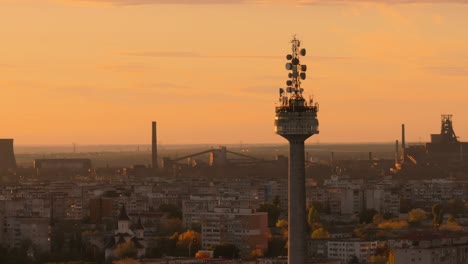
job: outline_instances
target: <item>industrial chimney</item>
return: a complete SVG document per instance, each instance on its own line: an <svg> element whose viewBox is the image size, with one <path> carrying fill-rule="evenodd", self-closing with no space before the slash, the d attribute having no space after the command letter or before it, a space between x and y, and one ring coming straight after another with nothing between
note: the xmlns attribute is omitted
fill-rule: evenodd
<svg viewBox="0 0 468 264"><path fill-rule="evenodd" d="M13 146L13 139L0 139L0 169L15 169L16 167L16 163Z"/></svg>
<svg viewBox="0 0 468 264"><path fill-rule="evenodd" d="M157 167L158 169L157 149L157 132L156 123L154 120L152 123L152 167L154 172L156 172Z"/></svg>
<svg viewBox="0 0 468 264"><path fill-rule="evenodd" d="M405 124L402 124L402 140L401 138L402 142L401 141L402 145L402 149L404 152L405 147L406 148L405 133Z"/></svg>

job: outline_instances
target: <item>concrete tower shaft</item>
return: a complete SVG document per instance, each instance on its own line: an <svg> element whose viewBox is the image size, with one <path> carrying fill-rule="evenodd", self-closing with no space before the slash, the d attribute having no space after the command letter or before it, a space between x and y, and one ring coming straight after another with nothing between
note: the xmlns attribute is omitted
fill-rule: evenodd
<svg viewBox="0 0 468 264"><path fill-rule="evenodd" d="M16 167L16 161L14 153L13 143L14 139L0 139L0 169L15 169Z"/></svg>
<svg viewBox="0 0 468 264"><path fill-rule="evenodd" d="M158 163L157 146L157 124L154 120L152 123L152 166L154 173L158 167Z"/></svg>
<svg viewBox="0 0 468 264"><path fill-rule="evenodd" d="M285 82L288 86L286 89L280 88L280 99L281 105L276 107L275 126L275 132L289 141L290 148L289 163L288 188L288 203L289 207L288 214L288 264L303 264L307 263L307 250L306 246L307 228L306 213L305 190L305 140L311 136L319 133L318 128L318 121L317 117L318 105L313 103L312 99L307 103L302 95L303 90L300 86L305 77L306 66L300 64L299 56L305 56L305 49L299 50L300 45L300 41L294 38L292 42L292 54L287 55L287 59L292 61L286 64L286 69L293 71L287 75L292 79Z"/></svg>

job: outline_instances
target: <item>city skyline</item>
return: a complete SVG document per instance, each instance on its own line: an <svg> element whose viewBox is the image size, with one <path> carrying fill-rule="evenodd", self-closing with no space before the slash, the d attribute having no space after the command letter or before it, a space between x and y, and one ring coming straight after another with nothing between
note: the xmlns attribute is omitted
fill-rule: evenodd
<svg viewBox="0 0 468 264"><path fill-rule="evenodd" d="M400 123L406 123L408 141L429 141L430 133L440 133L439 114L454 114L454 130L462 141L468 141L467 91L463 88L468 84L468 34L467 1L387 1L383 4L376 4L371 1L303 1L195 1L168 1L160 0L124 1L42 1L0 1L0 32L3 41L0 50L0 103L3 107L0 138L14 138L17 145L44 144L150 144L150 121L158 121L158 139L167 144L222 143L226 144L287 143L273 132L274 103L278 101L278 87L284 87L287 77L283 66L290 37L296 33L308 51L305 62L309 67L308 78L304 81L305 95L313 94L320 105L320 134L314 137L313 142L390 142L400 137ZM292 15L297 24L290 23Z"/></svg>

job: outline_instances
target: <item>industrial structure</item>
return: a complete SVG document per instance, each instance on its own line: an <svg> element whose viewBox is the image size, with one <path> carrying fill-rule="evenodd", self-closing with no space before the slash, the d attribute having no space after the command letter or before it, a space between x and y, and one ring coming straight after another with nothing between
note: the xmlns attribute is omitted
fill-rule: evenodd
<svg viewBox="0 0 468 264"><path fill-rule="evenodd" d="M15 169L16 167L16 161L14 153L13 143L14 139L0 139L0 169Z"/></svg>
<svg viewBox="0 0 468 264"><path fill-rule="evenodd" d="M78 159L80 158L72 159L67 159L35 159L33 165L33 166L36 171L36 176L40 177L51 178L60 177L75 176L79 175L83 176L90 175L92 167L90 159Z"/></svg>
<svg viewBox="0 0 468 264"><path fill-rule="evenodd" d="M301 81L306 79L306 74L307 66L300 63L300 57L306 55L306 50L300 48L301 42L294 37L292 41L292 53L287 55L286 69L289 71L286 90L279 88L280 106L276 106L275 127L275 132L289 141L290 149L289 165L288 188L288 201L289 205L288 218L288 264L302 264L307 262L306 240L307 230L306 222L305 181L305 149L304 143L306 139L315 134L319 133L317 116L318 106L311 98L308 103L303 96L304 89L301 86Z"/></svg>
<svg viewBox="0 0 468 264"><path fill-rule="evenodd" d="M468 142L460 142L454 131L453 124L453 116L445 114L446 115L441 115L441 132L438 134L431 134L431 143L407 145L405 141L405 126L402 124L402 140L400 160L397 164L397 168L404 170L412 170L426 168L439 168L445 172L445 173L450 172L466 170L467 168L466 156L468 153ZM399 152L397 148L395 152Z"/></svg>
<svg viewBox="0 0 468 264"><path fill-rule="evenodd" d="M251 156L236 152L230 151L224 146L220 146L219 148L214 148L176 158L165 157L163 158L162 167L164 169L164 173L167 175L177 176L178 172L183 166L192 168L197 167L203 166L208 167L212 169L224 171L227 168L250 165L256 163L265 162L269 162ZM206 154L210 156L206 159L197 159L195 158ZM185 161L185 165L180 163ZM238 157L233 159L233 156Z"/></svg>
<svg viewBox="0 0 468 264"><path fill-rule="evenodd" d="M152 123L152 163L153 173L155 174L158 167L158 163L157 146L157 124L154 120Z"/></svg>

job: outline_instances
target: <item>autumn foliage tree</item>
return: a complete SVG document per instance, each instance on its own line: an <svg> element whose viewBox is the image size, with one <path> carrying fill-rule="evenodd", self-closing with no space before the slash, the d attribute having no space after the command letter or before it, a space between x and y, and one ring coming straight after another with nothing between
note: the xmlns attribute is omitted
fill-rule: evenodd
<svg viewBox="0 0 468 264"><path fill-rule="evenodd" d="M440 204L436 204L432 207L433 223L433 227L437 229L439 228L443 221L444 211L443 206Z"/></svg>
<svg viewBox="0 0 468 264"><path fill-rule="evenodd" d="M186 232L182 233L178 236L177 247L179 247L188 250L190 246L192 250L190 251L195 252L201 248L200 244L201 238L201 237L200 233L196 232L193 230L187 230Z"/></svg>
<svg viewBox="0 0 468 264"><path fill-rule="evenodd" d="M267 212L268 214L268 226L270 227L274 227L276 222L277 222L279 217L281 213L281 208L280 210L279 204L273 203L262 203L257 211L260 212Z"/></svg>
<svg viewBox="0 0 468 264"><path fill-rule="evenodd" d="M113 264L141 264L141 262L137 260L129 258L124 258L126 259L116 260L111 263Z"/></svg>
<svg viewBox="0 0 468 264"><path fill-rule="evenodd" d="M311 237L311 238L316 239L325 239L330 237L330 236L329 232L322 227L317 229L316 229L312 232Z"/></svg>
<svg viewBox="0 0 468 264"><path fill-rule="evenodd" d="M413 225L418 225L427 218L427 212L419 208L415 208L417 209L412 209L408 214L408 222Z"/></svg>
<svg viewBox="0 0 468 264"><path fill-rule="evenodd" d="M127 242L120 244L118 244L114 251L115 256L119 259L131 258L135 258L137 254L137 250L133 242L131 241L127 241Z"/></svg>

